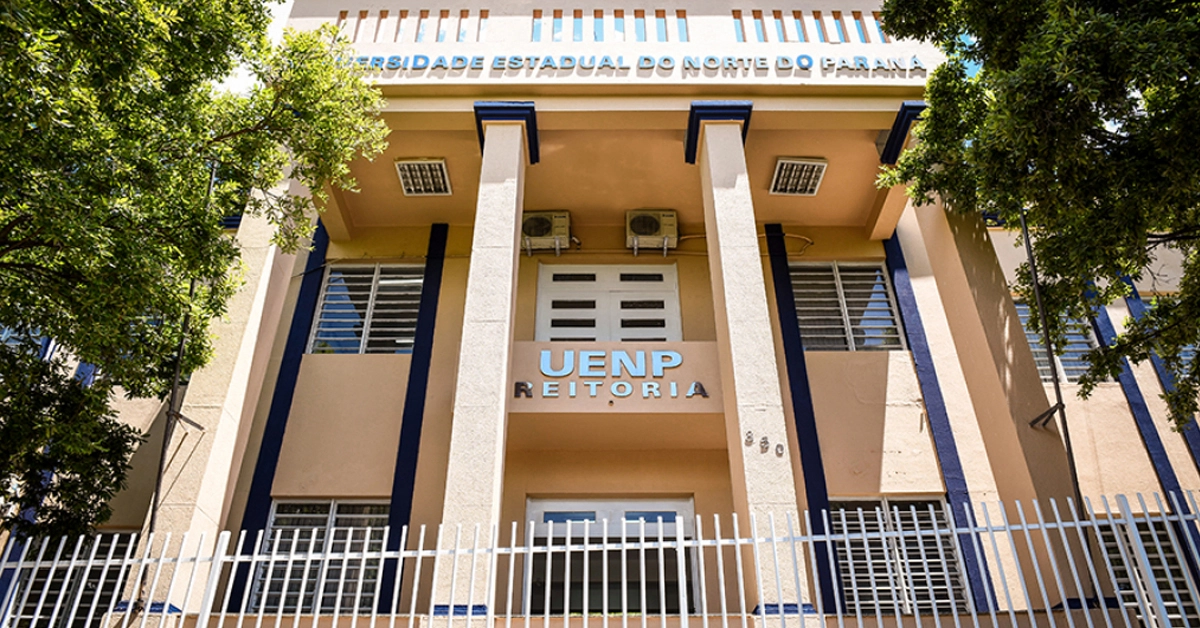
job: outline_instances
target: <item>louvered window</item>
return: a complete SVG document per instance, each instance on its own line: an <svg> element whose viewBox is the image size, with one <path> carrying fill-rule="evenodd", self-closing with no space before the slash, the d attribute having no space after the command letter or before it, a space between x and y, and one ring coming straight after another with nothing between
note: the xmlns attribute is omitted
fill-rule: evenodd
<svg viewBox="0 0 1200 628"><path fill-rule="evenodd" d="M400 266L384 265L364 266L334 265L327 271L309 347L309 353L406 353L412 351L424 271L422 266Z"/></svg>
<svg viewBox="0 0 1200 628"><path fill-rule="evenodd" d="M357 557L337 558L339 554L383 551L384 528L388 523L388 503L324 501L308 502L278 502L274 504L270 526L263 540L262 553L282 555L334 554L334 558L265 562L256 570L252 608L268 612L369 612L374 608L380 572L380 560Z"/></svg>
<svg viewBox="0 0 1200 628"><path fill-rule="evenodd" d="M1062 322L1067 326L1066 346L1062 348L1062 353L1055 356L1054 368L1057 368L1060 378L1070 383L1077 382L1081 376L1085 374L1090 365L1086 357L1087 352L1097 347L1096 339L1089 325L1085 322L1064 317ZM1033 330L1030 318L1037 314L1024 302L1015 302L1022 327L1033 353L1042 380L1047 382L1052 380L1050 363L1047 359L1041 333Z"/></svg>
<svg viewBox="0 0 1200 628"><path fill-rule="evenodd" d="M834 263L816 264L790 264L790 273L801 336L805 349L854 351L904 349L904 341L890 284L884 268L876 263L867 265Z"/></svg>
<svg viewBox="0 0 1200 628"><path fill-rule="evenodd" d="M836 542L836 552L846 612L878 614L948 613L965 611L967 606L961 568L944 504L939 501L913 501L886 500L831 502L829 515L832 535L847 535L847 539Z"/></svg>
<svg viewBox="0 0 1200 628"><path fill-rule="evenodd" d="M536 335L538 341L678 341L682 339L676 268L672 265L601 266L543 265L539 271Z"/></svg>
<svg viewBox="0 0 1200 628"><path fill-rule="evenodd" d="M1109 525L1102 518L1097 528L1108 561L1112 568L1119 603L1147 626L1200 626L1200 604L1191 592L1185 559L1176 550L1186 546L1182 530L1167 522L1135 518L1133 522ZM1143 552L1148 567L1167 613L1167 621L1147 621L1138 600L1139 596L1144 600L1152 599L1141 556ZM1146 609L1157 616L1157 604L1146 604ZM1137 577L1132 579L1130 566Z"/></svg>

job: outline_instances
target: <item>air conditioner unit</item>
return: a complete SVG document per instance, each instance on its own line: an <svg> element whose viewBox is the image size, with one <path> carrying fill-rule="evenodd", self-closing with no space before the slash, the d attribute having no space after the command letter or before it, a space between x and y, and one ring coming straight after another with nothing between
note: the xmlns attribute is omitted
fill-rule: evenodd
<svg viewBox="0 0 1200 628"><path fill-rule="evenodd" d="M570 216L567 210L554 210L544 211L524 212L522 220L521 237L520 246L527 251L550 249L557 251L570 247Z"/></svg>
<svg viewBox="0 0 1200 628"><path fill-rule="evenodd" d="M676 248L678 241L678 232L677 213L672 210L632 210L626 212L626 247L634 249L635 256L639 249L661 249L665 252L668 248Z"/></svg>

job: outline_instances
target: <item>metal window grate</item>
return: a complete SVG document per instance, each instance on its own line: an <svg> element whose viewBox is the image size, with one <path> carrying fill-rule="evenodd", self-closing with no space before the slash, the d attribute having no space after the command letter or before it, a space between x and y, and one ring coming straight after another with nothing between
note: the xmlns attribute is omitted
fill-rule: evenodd
<svg viewBox="0 0 1200 628"><path fill-rule="evenodd" d="M884 269L879 265L811 264L790 264L790 273L801 336L806 350L847 350L851 351L904 349L904 342L891 287Z"/></svg>
<svg viewBox="0 0 1200 628"><path fill-rule="evenodd" d="M847 613L867 612L878 615L947 613L954 608L966 608L966 598L959 559L952 538L947 535L905 535L904 531L942 529L950 528L946 511L941 501L874 501L830 503L830 533L848 535L835 545Z"/></svg>
<svg viewBox="0 0 1200 628"><path fill-rule="evenodd" d="M34 590L44 591L49 595L25 597L10 625L16 628L91 628L105 625L100 616L105 610L121 604L116 598L125 589L126 583L131 576L130 569L121 563L137 555L133 544L136 534L100 534L82 541L78 548L66 546L67 557L71 557L80 565L73 569L57 569L47 566L21 570L19 587L30 587ZM56 618L50 609L73 609L59 614Z"/></svg>
<svg viewBox="0 0 1200 628"><path fill-rule="evenodd" d="M1170 549L1180 544L1179 534L1185 533L1180 528L1168 529L1175 524L1162 521L1150 521L1143 517L1120 524L1096 526L1100 540L1108 560L1112 567L1118 603L1139 618L1146 625L1200 625L1200 604L1193 593L1194 589L1189 583L1188 567L1184 563L1185 557ZM1150 583L1147 578L1147 566L1167 614L1167 621L1147 621L1137 598L1150 598ZM1158 615L1154 605L1146 605L1152 614ZM1145 562L1142 567L1143 553Z"/></svg>
<svg viewBox="0 0 1200 628"><path fill-rule="evenodd" d="M255 571L253 608L265 612L276 612L284 608L299 609L303 612L370 612L374 607L380 568L380 559L349 558L334 558L318 561L297 558L280 564L264 564ZM388 523L389 505L384 503L320 501L299 503L275 502L270 527L263 541L263 551L282 555L343 554L354 552L378 552L383 550L384 530Z"/></svg>
<svg viewBox="0 0 1200 628"><path fill-rule="evenodd" d="M769 193L776 195L814 196L818 193L827 165L824 160L792 158L778 158Z"/></svg>
<svg viewBox="0 0 1200 628"><path fill-rule="evenodd" d="M1095 336L1087 323L1064 316L1062 320L1067 327L1066 344L1056 358L1056 367L1062 379L1069 383L1077 382L1090 366L1086 356L1088 352L1097 347ZM1020 322L1033 353L1041 379L1046 382L1052 381L1051 366L1047 359L1041 333L1033 330L1032 323L1033 312L1029 305L1019 301L1015 303Z"/></svg>
<svg viewBox="0 0 1200 628"><path fill-rule="evenodd" d="M421 160L397 160L395 164L403 189L404 196L445 196L451 194L451 187L444 159L423 159Z"/></svg>
<svg viewBox="0 0 1200 628"><path fill-rule="evenodd" d="M423 266L331 266L327 272L309 346L309 353L410 353L414 341L424 273Z"/></svg>

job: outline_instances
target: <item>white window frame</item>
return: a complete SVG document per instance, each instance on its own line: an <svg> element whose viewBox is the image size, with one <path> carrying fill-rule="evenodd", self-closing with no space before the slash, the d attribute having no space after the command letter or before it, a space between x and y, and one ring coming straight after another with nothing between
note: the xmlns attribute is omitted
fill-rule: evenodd
<svg viewBox="0 0 1200 628"><path fill-rule="evenodd" d="M805 347L805 351L908 351L906 335L889 272L885 264L881 262L841 262L835 261L823 262L801 261L789 261L789 283L792 282L792 270L800 268L825 268L832 269L847 347L843 349L824 347ZM856 326L851 319L841 275L842 268L863 268L880 271L886 292L891 315L897 331L899 345L877 349L856 347L854 331L862 326ZM793 298L798 316L802 303L794 293ZM801 333L803 340L803 329Z"/></svg>
<svg viewBox="0 0 1200 628"><path fill-rule="evenodd" d="M374 264L328 264L323 274L319 297L310 331L305 354L332 354L351 355L355 353L332 351L314 351L321 328L322 316L327 301L330 277L333 272L345 269L374 269L367 307L363 315L363 328L357 352L360 356L366 353L370 343L375 307L379 290L381 274L384 269L404 269L420 271L423 291L424 264L401 263L397 264L384 263ZM411 344L408 348L401 348L393 353L399 354L407 354L412 352Z"/></svg>
<svg viewBox="0 0 1200 628"><path fill-rule="evenodd" d="M551 325L553 320L572 310L554 310L552 306L555 299L577 299L586 297L597 302L593 311L579 310L580 315L595 319L594 336L596 342L682 342L682 324L677 266L673 264L592 265L539 264L536 306L535 341L561 340L565 341L588 342L585 338L574 339L569 333L557 332ZM662 297L664 308L660 311L665 327L652 329L662 332L655 335L666 340L641 339L633 337L623 341L621 334L619 306L622 297L650 296ZM553 282L554 273L595 274L596 282ZM621 282L621 274L648 274L662 273L663 282Z"/></svg>
<svg viewBox="0 0 1200 628"><path fill-rule="evenodd" d="M331 553L331 547L335 540L334 529L370 530L372 534L363 542L369 543L376 540L374 533L378 529L380 536L378 540L382 544L382 533L386 526L347 526L335 527L339 505L349 505L390 506L390 502L386 500L354 499L312 499L292 498L273 500L268 521L259 551L266 555L272 554L272 544L276 538L276 524L279 506L287 504L314 505L328 504L329 508L324 528L303 528L311 534L313 530L321 530L325 533L321 548L311 548L318 570L311 583L315 589L304 589L304 595L312 594L313 598L313 608L299 611L285 606L283 611L318 615L335 612L323 607L324 592L315 590L317 583L327 582L326 575L332 563L325 557ZM261 612L264 607L262 586L269 563L261 563L252 576L251 607ZM291 541L293 537L287 531L280 533L279 541ZM280 606L284 605L288 591L281 592ZM341 607L338 611L354 613L355 609ZM299 608L303 609L304 600L302 595L298 601ZM280 608L272 606L270 612L279 612ZM371 608L377 599L372 595ZM335 606L340 606L340 601L335 599ZM339 564L344 570L348 565ZM301 568L306 569L310 566L306 564ZM301 530L293 527L290 531ZM308 576L301 576L306 581ZM353 563L350 567L359 566Z"/></svg>
<svg viewBox="0 0 1200 628"><path fill-rule="evenodd" d="M846 613L860 612L878 614L893 614L898 606L902 615L915 615L908 579L904 573L891 575L899 584L893 601L877 601L873 590L890 587L889 583L855 581L852 588L850 583L844 581L840 544L846 541L834 543L837 560ZM873 512L875 506L881 506L884 514L882 518L887 532L896 533L893 515L893 507L908 513L905 504L916 502L934 503L939 512L946 518L945 525L953 526L952 513L943 495L893 495L872 497L829 498L831 504L862 505L864 521L873 522L866 513ZM955 605L961 614L968 606L965 564L952 543L948 555L944 552L935 557L925 556L925 563L940 564L944 558L947 565L957 572L943 574L948 582L957 576ZM885 562L904 568L908 564L904 551L898 547L895 536L887 539ZM846 521L857 521L857 510L829 509L830 535L846 534L845 529L841 529L841 516L836 512L845 512ZM949 602L939 602L938 609L942 615L954 611ZM920 613L927 614L931 609L921 608ZM863 539L854 539L859 543L863 543ZM916 512L923 512L919 506ZM856 535L862 532L849 532Z"/></svg>
<svg viewBox="0 0 1200 628"><path fill-rule="evenodd" d="M695 511L693 498L617 498L605 497L558 499L526 498L526 538L536 544L535 539L549 539L551 546L564 546L569 530L572 544L583 541L586 532L589 542L619 543L623 539L631 544L643 541L656 543L660 536L664 541L676 540L681 532L685 540L695 539ZM696 600L696 589L701 578L694 548L687 550L685 560L691 565L688 569L687 598L690 604ZM576 521L549 524L544 521L546 513L579 513L595 512L594 522ZM651 521L646 519L626 520L624 515L628 512L676 512L678 520ZM532 559L525 562L523 582L531 582L533 563ZM522 595L523 613L530 614L532 597L528 592Z"/></svg>

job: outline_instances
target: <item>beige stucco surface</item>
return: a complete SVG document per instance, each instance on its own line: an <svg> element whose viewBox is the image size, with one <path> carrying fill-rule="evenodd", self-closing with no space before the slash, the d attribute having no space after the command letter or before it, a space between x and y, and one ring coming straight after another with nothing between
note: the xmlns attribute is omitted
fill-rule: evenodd
<svg viewBox="0 0 1200 628"><path fill-rule="evenodd" d="M411 355L370 354L366 355L308 355L303 358L272 491L272 497L388 497L390 493Z"/></svg>
<svg viewBox="0 0 1200 628"><path fill-rule="evenodd" d="M853 352L808 351L806 355L829 494L832 498L906 494L940 495L945 492L910 355L905 351Z"/></svg>

